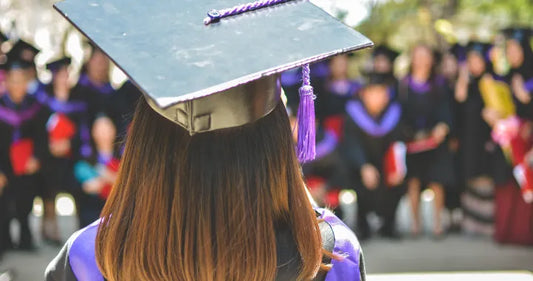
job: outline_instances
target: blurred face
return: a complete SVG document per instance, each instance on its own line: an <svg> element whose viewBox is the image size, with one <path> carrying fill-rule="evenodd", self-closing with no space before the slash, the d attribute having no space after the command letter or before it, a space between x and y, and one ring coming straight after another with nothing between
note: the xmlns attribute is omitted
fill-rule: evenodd
<svg viewBox="0 0 533 281"><path fill-rule="evenodd" d="M413 72L419 72L430 73L434 62L434 58L433 55L432 50L425 46L418 46L413 49L412 58L412 68Z"/></svg>
<svg viewBox="0 0 533 281"><path fill-rule="evenodd" d="M389 96L387 87L383 85L372 85L364 89L361 96L362 101L368 111L372 115L378 115L384 110L387 105L389 101Z"/></svg>
<svg viewBox="0 0 533 281"><path fill-rule="evenodd" d="M441 66L441 71L444 76L448 78L452 78L456 77L458 70L458 66L457 59L451 54L446 54L443 58Z"/></svg>
<svg viewBox="0 0 533 281"><path fill-rule="evenodd" d="M28 81L27 71L22 69L16 69L14 70L10 70L7 75L6 80L6 86L11 100L16 103L19 103L23 101L27 93Z"/></svg>
<svg viewBox="0 0 533 281"><path fill-rule="evenodd" d="M375 56L374 61L374 71L378 73L388 73L392 72L392 64L388 57L382 54Z"/></svg>
<svg viewBox="0 0 533 281"><path fill-rule="evenodd" d="M484 73L486 69L486 65L484 60L480 53L474 52L469 52L467 56L467 64L469 72L475 77L479 77L480 76Z"/></svg>
<svg viewBox="0 0 533 281"><path fill-rule="evenodd" d="M524 60L524 52L519 42L515 40L508 40L506 44L506 56L508 61L512 68L517 68L521 66L523 64Z"/></svg>
<svg viewBox="0 0 533 281"><path fill-rule="evenodd" d="M333 79L341 79L346 78L348 70L348 56L346 55L339 55L334 57L333 57L330 62L330 67L331 75Z"/></svg>
<svg viewBox="0 0 533 281"><path fill-rule="evenodd" d="M97 148L100 149L107 148L111 148L115 142L116 136L116 129L111 119L107 117L100 117L95 120L92 129L92 137L95 142Z"/></svg>
<svg viewBox="0 0 533 281"><path fill-rule="evenodd" d="M69 87L69 75L68 68L66 67L61 67L60 69L56 71L53 75L53 83L54 87L56 90L56 92L61 92L68 91Z"/></svg>
<svg viewBox="0 0 533 281"><path fill-rule="evenodd" d="M109 59L104 55L101 51L95 50L88 62L87 67L87 72L90 78L95 81L103 83L108 82L109 69L110 65Z"/></svg>

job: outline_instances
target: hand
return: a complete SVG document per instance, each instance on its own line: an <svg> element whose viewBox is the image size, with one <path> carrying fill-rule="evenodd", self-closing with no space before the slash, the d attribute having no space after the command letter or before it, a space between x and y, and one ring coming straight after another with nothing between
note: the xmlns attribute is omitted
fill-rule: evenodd
<svg viewBox="0 0 533 281"><path fill-rule="evenodd" d="M444 141L449 132L449 126L444 123L439 123L433 128L432 132L432 136L435 140L436 142L440 144L441 143Z"/></svg>
<svg viewBox="0 0 533 281"><path fill-rule="evenodd" d="M519 101L524 104L528 104L531 100L530 94L528 92L524 85L524 81L522 76L519 74L515 74L512 78L511 87L514 94Z"/></svg>
<svg viewBox="0 0 533 281"><path fill-rule="evenodd" d="M468 86L470 78L469 72L467 67L466 65L462 65L459 70L459 73L458 78L456 84L455 98L458 102L462 103L463 102L467 99L468 95Z"/></svg>
<svg viewBox="0 0 533 281"><path fill-rule="evenodd" d="M365 187L370 190L374 190L378 187L380 179L380 175L379 172L373 165L369 164L364 164L361 169L361 173L362 181Z"/></svg>
<svg viewBox="0 0 533 281"><path fill-rule="evenodd" d="M90 194L99 194L103 188L105 184L105 181L98 177L90 180L84 183L83 182L82 188L85 193Z"/></svg>
<svg viewBox="0 0 533 281"><path fill-rule="evenodd" d="M56 157L63 157L67 155L70 152L71 146L70 140L66 139L64 140L60 140L54 141L49 143L49 148L52 155Z"/></svg>
<svg viewBox="0 0 533 281"><path fill-rule="evenodd" d="M406 174L404 173L396 173L391 177L389 179L389 184L392 186L398 186L404 181Z"/></svg>
<svg viewBox="0 0 533 281"><path fill-rule="evenodd" d="M104 169L100 175L100 178L107 183L113 185L117 179L118 175L118 173L106 168L107 169Z"/></svg>
<svg viewBox="0 0 533 281"><path fill-rule="evenodd" d="M25 174L27 175L31 175L36 173L40 168L40 162L35 157L31 157L26 164L25 169Z"/></svg>
<svg viewBox="0 0 533 281"><path fill-rule="evenodd" d="M7 178L3 173L0 173L0 195L2 194L4 189L7 184L8 183Z"/></svg>
<svg viewBox="0 0 533 281"><path fill-rule="evenodd" d="M527 191L522 194L523 196L524 201L529 204L533 203L533 191L529 190L530 191Z"/></svg>
<svg viewBox="0 0 533 281"><path fill-rule="evenodd" d="M501 117L500 113L496 110L492 108L484 108L482 111L482 117L485 121L490 127L494 127L494 126L501 118Z"/></svg>

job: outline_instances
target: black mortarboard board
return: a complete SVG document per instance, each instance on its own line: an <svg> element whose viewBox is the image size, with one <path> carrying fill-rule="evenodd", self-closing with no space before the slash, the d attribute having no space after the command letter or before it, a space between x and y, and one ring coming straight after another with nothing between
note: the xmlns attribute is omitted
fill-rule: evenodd
<svg viewBox="0 0 533 281"><path fill-rule="evenodd" d="M34 58L40 51L39 49L25 41L19 39L13 46L9 52L13 54L13 56L18 56L20 59L25 61L33 65L34 65Z"/></svg>
<svg viewBox="0 0 533 281"><path fill-rule="evenodd" d="M10 39L2 32L0 32L0 41L3 42L7 41Z"/></svg>
<svg viewBox="0 0 533 281"><path fill-rule="evenodd" d="M507 28L503 30L503 33L506 38L518 41L520 43L530 43L530 39L533 32L532 32L531 28L523 28L513 27L511 28Z"/></svg>
<svg viewBox="0 0 533 281"><path fill-rule="evenodd" d="M289 1L269 7L262 8L225 18L213 23L205 24L204 19L209 11L229 8L242 4L241 0L208 0L200 1L190 0L158 1L134 0L69 0L55 4L55 8L111 58L143 93L154 110L193 133L233 127L257 120L270 112L279 97L274 100L271 93L279 91L277 73L327 58L334 55L372 46L372 41L345 25L308 1Z"/></svg>
<svg viewBox="0 0 533 281"><path fill-rule="evenodd" d="M19 53L18 50L15 50L11 49L6 55L7 59L6 63L3 66L3 68L9 71L9 70L20 69L28 69L34 66L33 62L30 62L21 58Z"/></svg>
<svg viewBox="0 0 533 281"><path fill-rule="evenodd" d="M47 64L46 63L46 68L51 71L54 72L60 69L61 67L70 65L71 61L71 58L69 57L63 57L59 59L58 59Z"/></svg>
<svg viewBox="0 0 533 281"><path fill-rule="evenodd" d="M456 43L450 47L449 51L452 55L456 57L457 61L462 62L464 62L466 59L466 51L467 53L466 47L458 43Z"/></svg>
<svg viewBox="0 0 533 281"><path fill-rule="evenodd" d="M371 72L366 74L366 80L365 87L367 87L373 85L381 85L388 86L390 83L390 75L384 73L372 72Z"/></svg>
<svg viewBox="0 0 533 281"><path fill-rule="evenodd" d="M372 56L375 57L379 55L383 55L387 57L392 63L398 57L400 53L391 49L388 47L384 45L378 45L373 49Z"/></svg>

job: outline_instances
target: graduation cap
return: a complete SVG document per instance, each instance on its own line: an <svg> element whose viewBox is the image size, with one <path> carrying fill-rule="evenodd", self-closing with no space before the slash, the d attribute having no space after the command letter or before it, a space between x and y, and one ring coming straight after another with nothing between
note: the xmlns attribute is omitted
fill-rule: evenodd
<svg viewBox="0 0 533 281"><path fill-rule="evenodd" d="M11 50L9 52L13 54L13 56L17 56L20 60L26 61L32 65L34 65L34 60L35 56L41 51L39 49L25 41L21 40L18 40L13 46Z"/></svg>
<svg viewBox="0 0 533 281"><path fill-rule="evenodd" d="M71 61L71 58L69 57L63 57L59 59L58 59L47 64L46 63L46 68L51 71L54 72L55 72L62 68L62 67L70 65Z"/></svg>
<svg viewBox="0 0 533 281"><path fill-rule="evenodd" d="M25 69L23 70L33 67L33 63L23 59L20 57L19 50L15 49L11 49L6 55L7 60L5 64L1 66L3 67L2 68L8 71L12 70L21 69Z"/></svg>
<svg viewBox="0 0 533 281"><path fill-rule="evenodd" d="M390 75L383 73L373 72L369 72L371 73L366 74L366 81L367 81L364 87L366 88L366 87L374 85L381 85L388 86L390 83Z"/></svg>
<svg viewBox="0 0 533 281"><path fill-rule="evenodd" d="M510 27L512 28L507 28L502 31L505 37L509 40L515 40L520 43L530 43L530 39L533 32L530 28L526 28Z"/></svg>
<svg viewBox="0 0 533 281"><path fill-rule="evenodd" d="M186 129L192 134L239 126L255 121L271 112L278 103L280 94L279 73L286 70L303 66L305 88L300 92L302 105L301 123L315 118L307 115L314 97L309 81L309 64L336 55L372 46L372 42L356 31L342 23L308 1L288 0L265 0L244 4L238 0L207 0L203 1L183 0L150 2L141 0L68 0L55 4L55 8L113 60L143 93L151 107L157 112ZM302 139L314 143L314 133L309 131ZM300 124L299 130L306 130L316 126L307 124ZM139 20L148 17L153 20ZM300 136L298 146L300 150Z"/></svg>
<svg viewBox="0 0 533 281"><path fill-rule="evenodd" d="M384 45L379 45L374 48L372 53L372 57L376 57L377 56L382 55L386 56L392 63L398 57L400 53L391 49L388 47Z"/></svg>
<svg viewBox="0 0 533 281"><path fill-rule="evenodd" d="M0 42L4 42L9 40L9 38L2 32L0 32Z"/></svg>
<svg viewBox="0 0 533 281"><path fill-rule="evenodd" d="M458 62L462 62L466 61L466 47L458 43L456 43L450 47L449 52L454 56L455 56Z"/></svg>
<svg viewBox="0 0 533 281"><path fill-rule="evenodd" d="M466 54L467 54L471 52L475 52L482 56L485 61L490 61L490 58L489 53L492 47L492 45L488 43L480 42L476 41L472 41L467 44L466 49Z"/></svg>

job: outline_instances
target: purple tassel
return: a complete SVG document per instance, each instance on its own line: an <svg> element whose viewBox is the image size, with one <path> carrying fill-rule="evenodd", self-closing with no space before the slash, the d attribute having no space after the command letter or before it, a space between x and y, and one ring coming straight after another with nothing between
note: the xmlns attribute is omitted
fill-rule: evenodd
<svg viewBox="0 0 533 281"><path fill-rule="evenodd" d="M313 93L313 88L310 84L310 68L308 64L303 66L302 71L302 77L303 83L299 90L300 100L297 117L298 121L298 131L297 152L297 156L300 162L304 163L315 159L316 151L316 141L315 137L316 133L314 100L315 96Z"/></svg>

